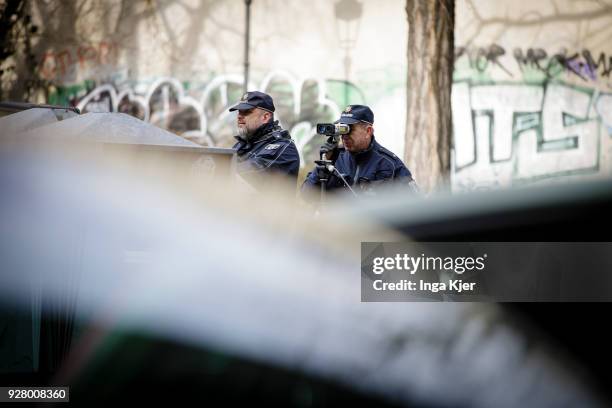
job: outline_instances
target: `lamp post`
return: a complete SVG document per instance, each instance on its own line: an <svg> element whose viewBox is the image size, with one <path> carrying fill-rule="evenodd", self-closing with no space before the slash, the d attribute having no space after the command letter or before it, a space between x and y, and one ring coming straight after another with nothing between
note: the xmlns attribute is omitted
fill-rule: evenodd
<svg viewBox="0 0 612 408"><path fill-rule="evenodd" d="M253 0L244 0L246 8L245 34L244 59L244 76L243 93L246 93L248 91L249 71L249 53L250 31L250 8Z"/></svg>
<svg viewBox="0 0 612 408"><path fill-rule="evenodd" d="M351 51L354 47L357 40L363 5L357 0L340 0L334 4L335 17L337 21L337 32L341 48L344 52L344 78L345 82L344 93L344 104L349 105L349 79L352 61L351 55Z"/></svg>

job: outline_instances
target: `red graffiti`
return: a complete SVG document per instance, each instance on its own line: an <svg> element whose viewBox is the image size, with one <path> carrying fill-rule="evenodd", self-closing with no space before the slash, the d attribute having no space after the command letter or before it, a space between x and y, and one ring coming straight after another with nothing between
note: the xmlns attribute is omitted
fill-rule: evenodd
<svg viewBox="0 0 612 408"><path fill-rule="evenodd" d="M43 54L39 66L40 75L43 79L50 80L59 79L66 75L74 67L82 70L101 65L115 65L118 58L118 47L117 43L103 42L95 44L87 44L58 51L48 51Z"/></svg>

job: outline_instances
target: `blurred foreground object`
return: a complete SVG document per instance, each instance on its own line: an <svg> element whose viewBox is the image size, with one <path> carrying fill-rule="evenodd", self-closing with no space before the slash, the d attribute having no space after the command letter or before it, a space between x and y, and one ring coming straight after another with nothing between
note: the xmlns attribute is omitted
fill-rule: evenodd
<svg viewBox="0 0 612 408"><path fill-rule="evenodd" d="M145 169L118 148L97 150L88 143L0 142L1 225L0 256L4 263L0 283L3 311L34 318L38 309L51 310L62 332L51 333L47 346L32 332L31 340L57 363L46 380L71 386L72 401L134 399L154 401L185 397L203 402L276 403L298 406L352 404L423 406L604 406L579 367L541 337L512 321L496 304L360 303L359 243L363 241L397 241L407 237L364 221L323 219L318 222L297 210L288 196L270 194L246 197L234 191L231 184L173 173L181 157ZM14 373L8 365L2 372Z"/></svg>
<svg viewBox="0 0 612 408"><path fill-rule="evenodd" d="M0 118L1 139L5 144L14 143L28 143L31 148L39 144L53 150L71 149L72 144L77 143L82 154L90 153L101 159L106 156L117 164L128 164L134 168L149 169L164 167L167 171L156 174L166 177L174 177L180 175L187 177L192 173L203 180L218 177L229 181L235 173L235 163L234 152L229 149L203 147L165 130L122 113L89 113L77 116L78 110L65 109L72 114L59 118L56 113L60 108L43 105L35 105L31 108L27 105L25 110ZM118 160L119 155L125 156L122 160ZM142 173L141 177L149 177Z"/></svg>

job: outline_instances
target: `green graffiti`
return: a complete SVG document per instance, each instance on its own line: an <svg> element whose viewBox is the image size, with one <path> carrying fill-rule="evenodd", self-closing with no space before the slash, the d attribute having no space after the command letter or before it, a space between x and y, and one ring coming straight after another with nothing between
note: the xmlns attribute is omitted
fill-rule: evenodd
<svg viewBox="0 0 612 408"><path fill-rule="evenodd" d="M590 88L549 80L537 85L524 83L500 82L485 85L469 81L455 83L453 92L477 108L464 109L460 106L453 105L453 119L456 124L469 125L456 127L453 134L455 157L461 157L461 162L454 162L453 181L456 189L471 189L475 186L514 185L528 184L558 177L592 175L602 171L602 163L608 159L601 151L606 124L600 107L595 106L594 98L602 94ZM504 146L508 143L510 155L506 156L505 151L496 154L496 143ZM506 120L508 113L512 115L511 121ZM500 128L499 122L507 125ZM534 92L538 87L541 92Z"/></svg>
<svg viewBox="0 0 612 408"><path fill-rule="evenodd" d="M542 84L548 81L574 75L586 81L588 77L594 81L597 77L596 72L600 67L600 62L594 62L589 51L585 50L580 54L576 53L572 55L564 51L551 55L541 48L531 48L524 50L516 47L512 54L495 43L488 47L457 47L455 54L454 81L470 80L475 83L488 83L492 82L493 73L505 74L508 79L533 85ZM609 74L603 53L600 59L603 66L602 77Z"/></svg>
<svg viewBox="0 0 612 408"><path fill-rule="evenodd" d="M526 65L521 67L521 78L518 79L522 80L525 84L543 84L548 81L552 79L558 79L563 75L564 69L562 65L556 60L552 60L545 72L541 69L532 65Z"/></svg>
<svg viewBox="0 0 612 408"><path fill-rule="evenodd" d="M327 93L327 97L336 103L340 108L350 104L365 104L366 100L362 91L355 85L349 82L341 80L327 80L326 83Z"/></svg>
<svg viewBox="0 0 612 408"><path fill-rule="evenodd" d="M81 83L67 86L57 86L50 93L48 99L48 103L52 105L66 106L70 105L78 99L85 95L96 86L95 81L91 80L86 80Z"/></svg>

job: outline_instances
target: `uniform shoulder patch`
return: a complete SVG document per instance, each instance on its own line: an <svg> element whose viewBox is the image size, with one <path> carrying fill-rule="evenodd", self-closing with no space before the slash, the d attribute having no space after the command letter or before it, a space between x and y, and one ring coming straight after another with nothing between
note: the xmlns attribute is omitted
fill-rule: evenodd
<svg viewBox="0 0 612 408"><path fill-rule="evenodd" d="M266 146L265 146L264 150L274 150L278 149L281 145L277 143L273 143L275 144L269 144Z"/></svg>

